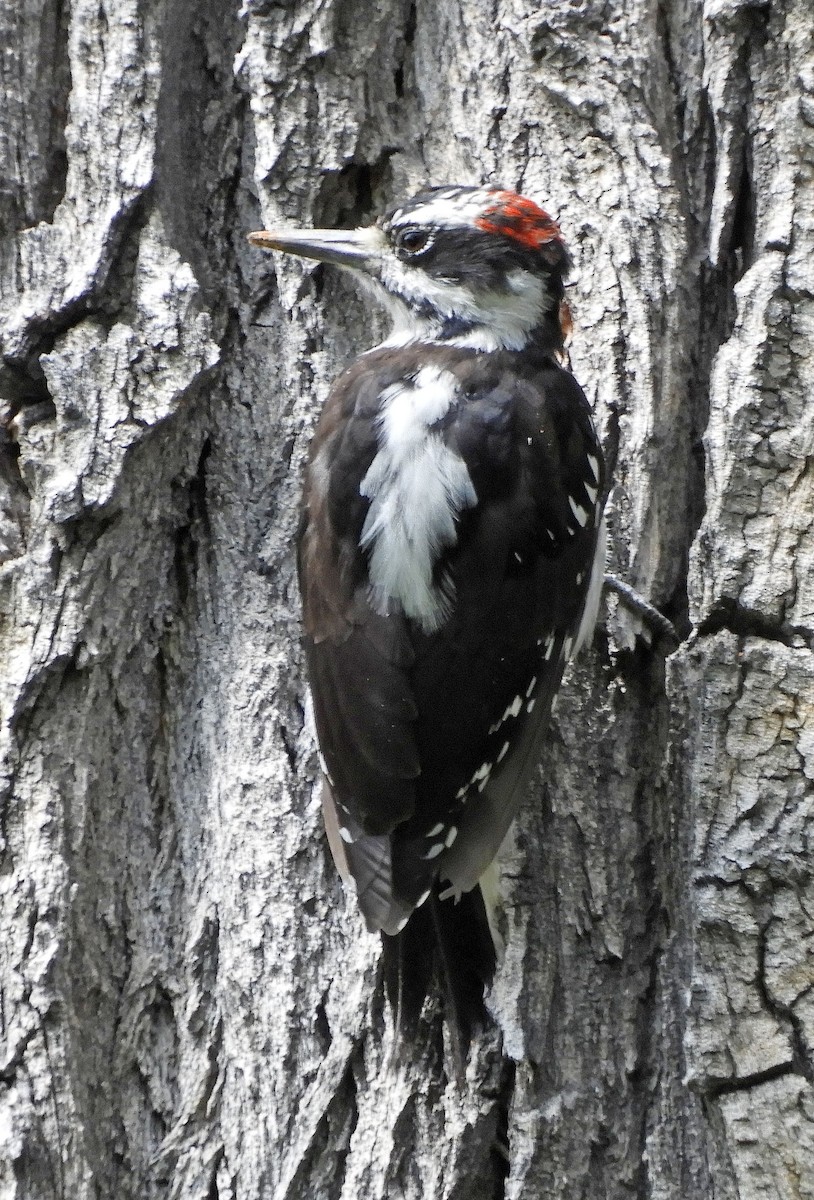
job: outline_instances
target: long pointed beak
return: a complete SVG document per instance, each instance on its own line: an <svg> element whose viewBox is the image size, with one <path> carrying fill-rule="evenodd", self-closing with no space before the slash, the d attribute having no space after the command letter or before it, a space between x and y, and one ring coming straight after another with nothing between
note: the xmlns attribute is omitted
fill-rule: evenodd
<svg viewBox="0 0 814 1200"><path fill-rule="evenodd" d="M385 236L376 226L354 230L339 230L303 229L260 231L248 234L248 240L253 246L287 252L339 266L371 271L378 264L386 244Z"/></svg>

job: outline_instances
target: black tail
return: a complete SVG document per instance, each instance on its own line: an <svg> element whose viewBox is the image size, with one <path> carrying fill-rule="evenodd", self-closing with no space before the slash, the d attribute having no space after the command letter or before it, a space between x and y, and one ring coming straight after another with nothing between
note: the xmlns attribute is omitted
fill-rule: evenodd
<svg viewBox="0 0 814 1200"><path fill-rule="evenodd" d="M494 975L497 958L480 886L455 901L451 899L441 901L435 890L423 906L414 912L404 930L396 936L383 935L383 961L385 986L400 1037L410 1039L415 1033L426 996L435 979L441 991L445 1016L459 1058L465 1063L467 1050L475 1030L486 1027L488 1016L484 1003L484 994Z"/></svg>

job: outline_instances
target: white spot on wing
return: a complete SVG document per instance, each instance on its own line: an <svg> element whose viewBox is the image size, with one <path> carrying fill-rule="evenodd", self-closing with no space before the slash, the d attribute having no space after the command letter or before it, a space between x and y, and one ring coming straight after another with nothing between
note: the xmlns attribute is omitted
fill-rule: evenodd
<svg viewBox="0 0 814 1200"><path fill-rule="evenodd" d="M353 836L347 828L343 826L339 826L339 832L341 837L343 841L349 844L353 843L354 839Z"/></svg>
<svg viewBox="0 0 814 1200"><path fill-rule="evenodd" d="M598 487L593 487L586 482L583 485L591 503L594 504L598 494Z"/></svg>
<svg viewBox="0 0 814 1200"><path fill-rule="evenodd" d="M597 485L599 481L599 461L593 454L588 453L586 457L589 468Z"/></svg>
<svg viewBox="0 0 814 1200"><path fill-rule="evenodd" d="M451 847L457 838L458 830L456 826L451 826L445 840L445 844L447 848Z"/></svg>
<svg viewBox="0 0 814 1200"><path fill-rule="evenodd" d="M424 860L431 860L441 854L445 848L444 842L439 842L432 846L429 850L423 857Z"/></svg>
<svg viewBox="0 0 814 1200"><path fill-rule="evenodd" d="M505 741L496 759L496 763L500 763L508 752L510 745L510 741Z"/></svg>
<svg viewBox="0 0 814 1200"><path fill-rule="evenodd" d="M522 708L523 702L522 696L518 694L505 710L502 716L490 726L488 732L492 734L498 731L501 727L509 718L518 716ZM470 782L475 782L475 778Z"/></svg>
<svg viewBox="0 0 814 1200"><path fill-rule="evenodd" d="M532 712L535 706L536 702L536 698L531 698L533 699L529 700L526 706L526 709L528 713Z"/></svg>
<svg viewBox="0 0 814 1200"><path fill-rule="evenodd" d="M556 639L555 634L551 633L545 640L544 653L544 657L545 661L549 661L551 657Z"/></svg>
<svg viewBox="0 0 814 1200"><path fill-rule="evenodd" d="M526 693L526 698L530 697L536 686L537 682L537 678L535 675L531 680L527 688Z"/></svg>
<svg viewBox="0 0 814 1200"><path fill-rule="evenodd" d="M576 502L573 497L569 495L568 500L570 508L580 527L585 527L589 517L588 511Z"/></svg>
<svg viewBox="0 0 814 1200"><path fill-rule="evenodd" d="M437 837L445 828L443 823L440 822L433 827L433 828L429 830L425 836L430 837Z"/></svg>
<svg viewBox="0 0 814 1200"><path fill-rule="evenodd" d="M518 694L505 710L500 720L490 727L489 733L496 732L507 719L518 716L522 708L522 697Z"/></svg>

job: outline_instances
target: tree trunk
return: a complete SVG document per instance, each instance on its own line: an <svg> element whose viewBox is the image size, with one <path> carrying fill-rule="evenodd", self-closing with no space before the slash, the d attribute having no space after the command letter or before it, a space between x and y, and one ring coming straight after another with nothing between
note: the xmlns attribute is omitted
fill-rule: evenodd
<svg viewBox="0 0 814 1200"><path fill-rule="evenodd" d="M809 0L633 0L629 5L409 0L248 0L242 12L214 0L0 0L0 339L0 697L0 1200L520 1200L799 1200L814 1197L814 874L812 862L814 554L814 297L814 28ZM446 1072L441 1020L432 1010L409 1053L397 1051L377 969L379 952L329 863L318 810L314 745L307 727L293 550L303 456L331 378L382 329L348 280L316 266L259 255L244 234L277 221L358 225L423 184L489 179L519 188L558 215L575 259L573 369L591 399L615 473L609 500L613 567L675 620L682 642L668 659L613 601L559 697L546 758L503 862L507 949L490 1001L496 1024L475 1045L464 1085Z"/></svg>

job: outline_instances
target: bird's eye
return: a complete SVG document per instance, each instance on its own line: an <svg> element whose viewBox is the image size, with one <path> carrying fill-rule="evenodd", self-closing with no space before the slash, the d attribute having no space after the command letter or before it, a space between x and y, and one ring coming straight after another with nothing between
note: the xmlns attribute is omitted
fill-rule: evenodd
<svg viewBox="0 0 814 1200"><path fill-rule="evenodd" d="M402 230L396 239L395 248L400 257L407 258L415 256L428 249L433 240L431 234L426 230L414 227Z"/></svg>

